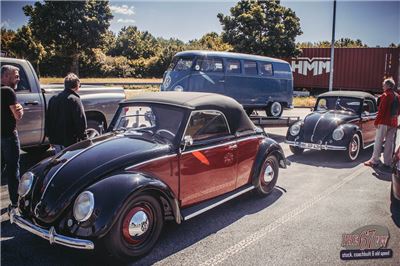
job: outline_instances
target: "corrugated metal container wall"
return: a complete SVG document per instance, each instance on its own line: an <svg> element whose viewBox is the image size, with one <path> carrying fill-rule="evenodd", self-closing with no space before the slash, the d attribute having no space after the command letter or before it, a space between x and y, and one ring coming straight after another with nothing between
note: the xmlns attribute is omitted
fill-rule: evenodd
<svg viewBox="0 0 400 266"><path fill-rule="evenodd" d="M382 83L384 77L393 77L397 86L399 79L399 56L400 48L335 48L334 75L334 80L333 85L334 89L360 90L369 91L381 91ZM328 89L329 85L330 57L330 48L302 48L303 52L299 57L288 60L292 67L295 88L323 88Z"/></svg>

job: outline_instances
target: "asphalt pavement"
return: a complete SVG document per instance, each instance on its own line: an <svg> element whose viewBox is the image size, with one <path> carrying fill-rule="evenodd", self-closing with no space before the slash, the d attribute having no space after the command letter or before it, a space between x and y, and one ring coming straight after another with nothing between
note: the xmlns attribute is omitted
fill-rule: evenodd
<svg viewBox="0 0 400 266"><path fill-rule="evenodd" d="M345 162L341 153L328 151L306 151L300 156L291 154L288 145L284 143L287 128L267 128L266 133L282 145L285 154L292 163L287 169L280 169L277 185L273 192L266 198L261 198L249 193L242 196L179 225L169 222L165 226L159 242L151 253L130 265L314 265L400 265L400 213L390 207L390 174L364 166L363 162L369 159L372 153L372 148L362 151L356 162L351 163ZM8 203L8 195L6 185L2 179L1 194L1 265L97 265L116 264L112 261L99 260L98 254L86 251L79 251L59 246L51 246L45 241L9 223L5 210ZM387 228L390 235L387 247L393 250L393 258L344 261L340 259L340 254L343 234L349 234L366 225L379 225ZM45 156L22 154L22 171L26 170ZM293 109L283 114L304 117L310 109Z"/></svg>

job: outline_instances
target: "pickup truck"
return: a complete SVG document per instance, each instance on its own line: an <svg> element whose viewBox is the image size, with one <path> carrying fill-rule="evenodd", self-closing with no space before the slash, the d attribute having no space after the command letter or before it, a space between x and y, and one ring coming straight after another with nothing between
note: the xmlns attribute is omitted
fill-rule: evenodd
<svg viewBox="0 0 400 266"><path fill-rule="evenodd" d="M22 119L17 122L17 127L21 145L21 149L27 152L37 152L46 151L49 146L48 141L44 133L45 115L50 98L63 90L63 85L40 85L39 80L31 64L26 60L10 58L1 58L1 65L9 64L19 68L20 80L16 91L17 101L24 107L24 115ZM94 137L100 134L102 129L106 129L118 107L118 103L125 98L123 87L112 87L98 86L82 85L78 93L79 93L86 113L88 128L87 132L89 137Z"/></svg>

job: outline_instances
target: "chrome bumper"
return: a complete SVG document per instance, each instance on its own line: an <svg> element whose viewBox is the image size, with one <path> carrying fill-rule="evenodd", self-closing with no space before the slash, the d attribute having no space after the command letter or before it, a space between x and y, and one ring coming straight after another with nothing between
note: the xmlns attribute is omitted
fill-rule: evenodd
<svg viewBox="0 0 400 266"><path fill-rule="evenodd" d="M57 234L54 227L51 227L50 230L47 230L35 225L30 222L26 220L18 214L16 209L11 209L9 213L10 221L11 224L15 223L17 225L21 228L26 230L34 234L47 240L52 244L54 243L77 249L94 250L94 244L92 241L74 238L61 235Z"/></svg>
<svg viewBox="0 0 400 266"><path fill-rule="evenodd" d="M285 140L285 144L286 143L290 145L306 149L321 150L343 150L341 151L347 150L347 147L337 146L330 145L324 144L306 143L305 142L289 141Z"/></svg>

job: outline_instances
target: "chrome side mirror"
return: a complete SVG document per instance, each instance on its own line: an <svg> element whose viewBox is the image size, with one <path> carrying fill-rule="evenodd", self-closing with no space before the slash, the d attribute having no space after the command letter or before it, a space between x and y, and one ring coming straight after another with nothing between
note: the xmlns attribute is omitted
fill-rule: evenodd
<svg viewBox="0 0 400 266"><path fill-rule="evenodd" d="M188 147L189 147L193 145L193 139L190 135L186 135L186 137L185 135L181 145L183 146L183 150L185 150L187 146Z"/></svg>

